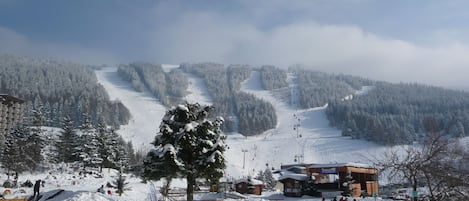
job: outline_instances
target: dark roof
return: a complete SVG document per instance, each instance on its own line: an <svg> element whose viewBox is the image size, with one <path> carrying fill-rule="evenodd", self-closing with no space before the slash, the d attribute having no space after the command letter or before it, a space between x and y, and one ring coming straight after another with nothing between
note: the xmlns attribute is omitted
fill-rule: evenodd
<svg viewBox="0 0 469 201"><path fill-rule="evenodd" d="M341 163L323 164L314 164L309 166L309 168L323 168L340 167L349 167L366 168L374 168L373 166L368 164L358 163L348 162L350 163Z"/></svg>
<svg viewBox="0 0 469 201"><path fill-rule="evenodd" d="M13 96L4 94L0 94L0 103L5 104L19 103L22 104L24 103L24 100Z"/></svg>

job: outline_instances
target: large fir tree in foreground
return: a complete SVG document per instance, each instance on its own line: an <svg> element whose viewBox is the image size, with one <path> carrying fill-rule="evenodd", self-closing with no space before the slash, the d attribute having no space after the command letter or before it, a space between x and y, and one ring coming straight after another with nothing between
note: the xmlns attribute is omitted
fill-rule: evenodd
<svg viewBox="0 0 469 201"><path fill-rule="evenodd" d="M202 107L198 104L187 104L174 107L167 111L160 126L160 132L156 135L154 143L155 149L149 152L144 162L144 178L152 180L158 180L164 178L169 180L174 177L185 177L187 180L187 200L192 201L193 197L194 187L196 178L204 178L212 182L216 182L219 178L223 176L223 171L225 167L225 160L223 154L225 147L224 141L226 137L221 131L220 127L223 122L223 118L217 117L213 122L207 119L210 112L213 108L208 106Z"/></svg>

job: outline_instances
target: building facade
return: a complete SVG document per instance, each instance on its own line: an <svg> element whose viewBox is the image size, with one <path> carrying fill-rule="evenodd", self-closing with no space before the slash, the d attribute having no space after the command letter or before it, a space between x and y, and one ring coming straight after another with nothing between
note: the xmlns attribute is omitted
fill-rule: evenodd
<svg viewBox="0 0 469 201"><path fill-rule="evenodd" d="M308 166L308 172L314 179L319 191L327 193L336 192L341 192L345 188L349 188L351 191L351 197L358 197L363 195L368 196L378 195L379 186L378 179L378 170L370 165L366 164L354 163L337 163L335 164L316 164ZM352 181L349 186L345 186L347 176L350 177Z"/></svg>
<svg viewBox="0 0 469 201"><path fill-rule="evenodd" d="M240 179L235 181L235 191L242 194L248 194L261 195L264 187L264 185L262 181L250 178Z"/></svg>
<svg viewBox="0 0 469 201"><path fill-rule="evenodd" d="M24 100L8 95L0 94L0 137L4 137L5 135L6 134L10 132L13 127L18 123L22 121L24 109Z"/></svg>

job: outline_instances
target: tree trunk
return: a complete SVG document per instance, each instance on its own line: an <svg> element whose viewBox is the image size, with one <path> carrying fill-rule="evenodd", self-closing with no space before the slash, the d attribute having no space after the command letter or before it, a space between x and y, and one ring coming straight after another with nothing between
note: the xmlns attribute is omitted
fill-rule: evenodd
<svg viewBox="0 0 469 201"><path fill-rule="evenodd" d="M418 197L414 197L414 192L418 191L417 190L417 178L415 177L413 177L413 183L412 181L413 190L412 195L411 193L412 199L414 201L418 201Z"/></svg>
<svg viewBox="0 0 469 201"><path fill-rule="evenodd" d="M187 195L187 201L193 201L194 187L195 183L195 179L193 175L192 174L188 174L187 177L187 191L186 189Z"/></svg>

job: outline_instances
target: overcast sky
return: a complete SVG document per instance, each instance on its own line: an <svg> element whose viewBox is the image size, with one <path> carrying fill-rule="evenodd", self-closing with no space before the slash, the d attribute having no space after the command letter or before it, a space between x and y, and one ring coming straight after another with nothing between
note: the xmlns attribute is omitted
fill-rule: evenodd
<svg viewBox="0 0 469 201"><path fill-rule="evenodd" d="M113 64L122 62L141 61L176 64L183 62L217 62L225 64L275 65L284 68L298 64L327 72L351 74L380 80L428 83L441 86L468 89L469 59L469 1L419 0L283 0L190 0L184 1L168 0L164 1L92 0L0 0L0 53L5 53L63 59L92 64Z"/></svg>

